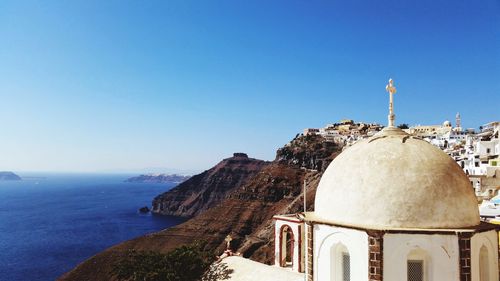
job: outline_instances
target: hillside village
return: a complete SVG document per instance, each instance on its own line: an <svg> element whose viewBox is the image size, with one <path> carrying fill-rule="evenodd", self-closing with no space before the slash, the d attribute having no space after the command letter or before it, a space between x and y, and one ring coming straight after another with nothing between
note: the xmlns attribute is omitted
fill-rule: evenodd
<svg viewBox="0 0 500 281"><path fill-rule="evenodd" d="M470 128L466 129L462 128L460 114L457 113L454 127L450 121L445 121L440 125L418 125L409 127L404 124L399 126L406 132L413 136L421 138L441 149L456 161L468 176L479 202L490 200L499 194L500 186L500 121L490 122L481 126L479 131ZM347 147L362 139L369 138L385 127L375 123L364 123L346 119L334 124L329 124L322 128L305 128L302 135L319 135L332 142ZM483 217L494 217L492 213L487 214L482 212ZM496 207L490 205L486 210Z"/></svg>

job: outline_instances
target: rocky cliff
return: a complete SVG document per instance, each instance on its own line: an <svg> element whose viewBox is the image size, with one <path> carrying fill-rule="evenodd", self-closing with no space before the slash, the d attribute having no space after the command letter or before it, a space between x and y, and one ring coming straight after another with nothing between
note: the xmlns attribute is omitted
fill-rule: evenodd
<svg viewBox="0 0 500 281"><path fill-rule="evenodd" d="M219 204L223 200L227 198L228 194L246 183L269 163L261 160L250 158L245 153L235 153L233 157L225 159L212 168L200 174L196 175L167 192L156 197L153 201L153 212L158 214L191 217Z"/></svg>
<svg viewBox="0 0 500 281"><path fill-rule="evenodd" d="M298 167L315 170L322 172L325 170L332 159L332 151L338 151L338 145L333 142L327 141L320 135L299 135L282 148L278 149L275 162L284 163L288 165Z"/></svg>
<svg viewBox="0 0 500 281"><path fill-rule="evenodd" d="M0 171L0 181L17 180L21 180L21 177L12 172L6 171Z"/></svg>
<svg viewBox="0 0 500 281"><path fill-rule="evenodd" d="M304 179L309 183L307 193L309 210L313 207L315 190L322 172L333 158L340 152L341 148L319 136L307 137L299 136L277 152L276 160L269 163L253 159L242 159L238 156L224 160L213 168L185 182L176 189L163 194L155 199L157 213L177 213L184 215L194 214L193 218L180 225L152 234L128 241L107 250L91 258L63 276L60 280L114 280L111 273L113 263L131 249L167 252L180 245L197 240L207 240L207 248L222 251L225 244L224 239L229 233L233 238L232 247L247 257L261 262L272 263L274 256L273 248L274 242L272 217L276 214L294 213L302 210L302 184ZM203 212L197 211L198 207L206 208ZM178 213L174 206L182 208ZM225 184L226 180L234 184ZM316 171L308 170L313 167Z"/></svg>

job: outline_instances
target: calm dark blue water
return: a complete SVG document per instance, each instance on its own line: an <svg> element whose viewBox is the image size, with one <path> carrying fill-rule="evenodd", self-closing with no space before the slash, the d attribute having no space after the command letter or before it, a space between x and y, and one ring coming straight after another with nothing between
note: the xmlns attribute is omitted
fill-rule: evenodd
<svg viewBox="0 0 500 281"><path fill-rule="evenodd" d="M154 196L171 188L168 184L123 183L129 175L82 175L68 174L64 175L54 174L36 175L20 174L20 176L41 176L45 178L32 178L17 182L0 182L0 280L53 280L79 263L114 244L148 233L164 229L182 222L180 218L138 214L137 209L143 206L149 206Z"/></svg>

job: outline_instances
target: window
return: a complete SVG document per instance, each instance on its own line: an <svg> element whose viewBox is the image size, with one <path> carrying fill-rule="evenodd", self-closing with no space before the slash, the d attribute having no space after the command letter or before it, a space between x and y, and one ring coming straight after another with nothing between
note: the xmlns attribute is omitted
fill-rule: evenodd
<svg viewBox="0 0 500 281"><path fill-rule="evenodd" d="M342 252L342 263L343 281L350 281L350 257L349 253L344 252L343 254Z"/></svg>
<svg viewBox="0 0 500 281"><path fill-rule="evenodd" d="M331 262L330 273L330 278L327 279L330 281L351 281L351 274L350 255L349 251L345 245L340 242L332 246L330 253Z"/></svg>
<svg viewBox="0 0 500 281"><path fill-rule="evenodd" d="M428 275L428 269L432 262L431 258L426 251L420 248L416 248L410 252L407 257L407 281L429 281Z"/></svg>
<svg viewBox="0 0 500 281"><path fill-rule="evenodd" d="M280 243L280 266L283 267L293 267L293 263L294 239L293 232L291 228L286 225L282 227L280 235L281 240Z"/></svg>
<svg viewBox="0 0 500 281"><path fill-rule="evenodd" d="M424 264L423 260L408 260L407 265L407 280L410 281L424 281Z"/></svg>
<svg viewBox="0 0 500 281"><path fill-rule="evenodd" d="M489 261L488 252L487 248L483 245L480 249L479 257L479 261L480 281L489 281Z"/></svg>

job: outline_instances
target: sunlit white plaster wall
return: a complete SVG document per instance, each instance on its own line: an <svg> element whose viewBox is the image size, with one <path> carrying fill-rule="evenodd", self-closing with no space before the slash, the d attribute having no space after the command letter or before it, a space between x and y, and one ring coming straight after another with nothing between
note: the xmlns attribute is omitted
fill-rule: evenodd
<svg viewBox="0 0 500 281"><path fill-rule="evenodd" d="M368 280L368 257L369 253L368 244L368 236L366 232L352 229L316 224L313 231L314 251L314 280L319 281L333 281L331 278L331 267L337 262L331 260L331 249L340 243L346 247L350 256L350 266L351 280L361 281Z"/></svg>
<svg viewBox="0 0 500 281"><path fill-rule="evenodd" d="M398 281L407 280L407 259L409 254L414 250L427 252L424 258L424 273L425 277L424 281L459 281L459 256L458 237L455 235L421 234L385 234L383 239L383 281Z"/></svg>

